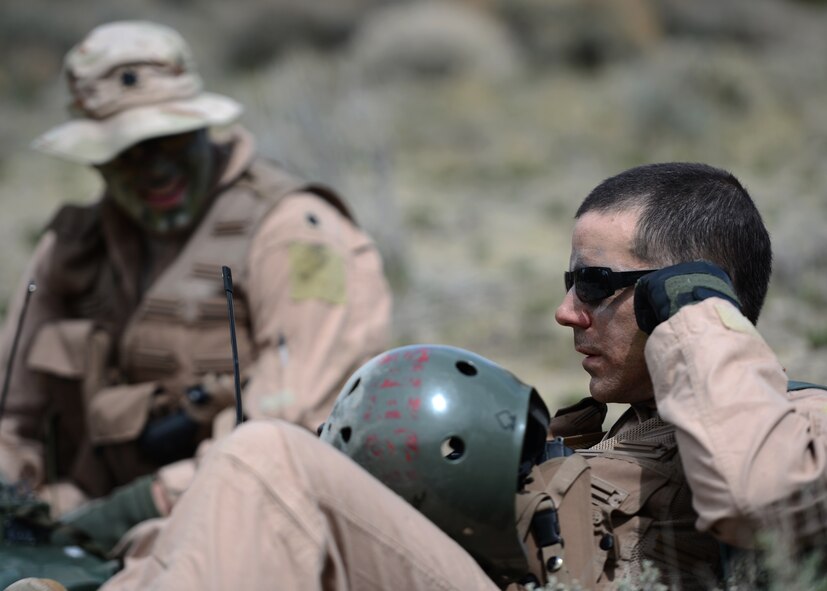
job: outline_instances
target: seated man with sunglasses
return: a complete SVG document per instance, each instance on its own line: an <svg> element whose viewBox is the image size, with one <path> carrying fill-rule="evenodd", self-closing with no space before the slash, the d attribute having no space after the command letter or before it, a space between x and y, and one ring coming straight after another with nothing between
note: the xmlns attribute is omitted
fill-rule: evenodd
<svg viewBox="0 0 827 591"><path fill-rule="evenodd" d="M566 294L555 315L557 322L573 329L574 348L584 356L582 366L590 376L590 398L557 413L551 431L591 446L580 451L592 465L595 526L605 532L599 544L604 578L635 572L644 558L652 560L666 577L681 579L684 587L719 576L718 541L725 542L724 548L753 546L757 530L771 528L785 536L784 547L815 548L825 540L827 497L827 393L811 384L789 381L782 366L754 328L768 288L772 258L770 237L749 194L730 173L700 164L671 163L636 167L607 180L592 191L576 212L569 269L564 275ZM606 434L589 433L605 415L605 403L628 403L630 407Z"/></svg>

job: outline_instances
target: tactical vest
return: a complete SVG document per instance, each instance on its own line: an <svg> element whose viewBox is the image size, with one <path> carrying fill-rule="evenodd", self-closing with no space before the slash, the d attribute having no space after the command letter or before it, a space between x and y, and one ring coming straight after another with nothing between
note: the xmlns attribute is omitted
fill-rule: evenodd
<svg viewBox="0 0 827 591"><path fill-rule="evenodd" d="M532 574L545 580L552 576L563 582L576 580L586 589L611 588L624 579L638 582L644 560L651 561L660 571L665 582L678 585L683 589L710 588L718 581L720 566L719 544L712 536L696 531L694 524L697 517L691 506L691 494L679 459L674 428L656 416L588 449L580 449L573 456L551 459L536 467L526 488L529 494L547 495L557 510L562 544L537 543L538 534L525 538L533 561ZM532 515L524 514L518 526L523 533L537 528Z"/></svg>
<svg viewBox="0 0 827 591"><path fill-rule="evenodd" d="M246 254L261 220L288 194L303 191L314 192L352 221L348 208L336 194L322 186L310 185L259 159L233 185L219 194L176 258L163 271L137 302L130 302L113 265L100 229L101 205L65 209L51 224L58 237L57 253L64 252L64 262L56 269L55 285L65 286L64 297L71 316L87 319L100 348L107 349L107 370L86 372L97 375L101 381L82 384L88 444L80 449L70 475L87 493L98 497L114 487L157 469L159 461L150 461L133 445L151 416L170 416L187 403L187 389L199 383L205 374L232 374L226 295L221 278L221 266L228 266L233 270L236 329L240 367L249 367L257 352L251 336L246 298ZM93 364L94 341L79 338L73 347L80 348L88 366ZM198 439L208 436L209 426L198 432Z"/></svg>

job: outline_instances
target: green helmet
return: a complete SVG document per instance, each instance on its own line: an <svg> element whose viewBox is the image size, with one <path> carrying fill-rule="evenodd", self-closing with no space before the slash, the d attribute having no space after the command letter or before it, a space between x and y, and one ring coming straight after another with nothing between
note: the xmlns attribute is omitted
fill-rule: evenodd
<svg viewBox="0 0 827 591"><path fill-rule="evenodd" d="M321 430L320 437L342 451L419 510L470 553L491 578L504 585L528 571L524 548L516 530L515 494L543 450L549 421L549 413L537 392L503 368L478 355L459 348L436 345L416 345L394 349L372 359L352 375L337 398L329 418Z"/></svg>

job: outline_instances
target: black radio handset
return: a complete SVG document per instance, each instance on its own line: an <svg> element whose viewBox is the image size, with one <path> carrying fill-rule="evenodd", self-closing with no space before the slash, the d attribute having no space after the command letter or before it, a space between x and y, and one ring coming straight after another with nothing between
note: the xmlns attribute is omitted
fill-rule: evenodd
<svg viewBox="0 0 827 591"><path fill-rule="evenodd" d="M242 405L239 364L235 326L235 320L233 302L233 287L231 271L228 266L222 266L222 275L225 293L227 298L228 314L230 329L234 375L236 406L236 427L244 421Z"/></svg>
<svg viewBox="0 0 827 591"><path fill-rule="evenodd" d="M19 315L17 325L13 339L7 362L2 391L0 395L0 422L4 413L6 400L10 384L10 380L16 356L18 345L29 303L32 295L37 289L36 284L34 280L30 280L28 284L22 308Z"/></svg>

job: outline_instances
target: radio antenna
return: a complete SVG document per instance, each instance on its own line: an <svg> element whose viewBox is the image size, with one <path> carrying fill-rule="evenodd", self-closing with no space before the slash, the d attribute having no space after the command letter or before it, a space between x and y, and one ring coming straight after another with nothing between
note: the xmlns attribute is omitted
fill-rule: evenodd
<svg viewBox="0 0 827 591"><path fill-rule="evenodd" d="M24 321L32 294L36 291L37 287L35 282L32 278L28 283L24 301L18 320L16 329L9 354L2 390L0 397L0 421L4 413L6 400L10 384L10 380Z"/></svg>
<svg viewBox="0 0 827 591"><path fill-rule="evenodd" d="M233 287L231 271L228 266L222 266L222 275L225 293L227 300L231 340L235 390L236 408L236 426L240 425L244 420L243 415L240 380L239 361L237 347L233 301Z"/></svg>

